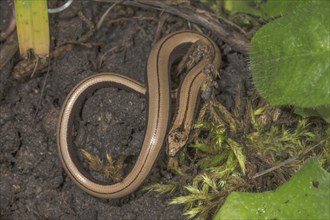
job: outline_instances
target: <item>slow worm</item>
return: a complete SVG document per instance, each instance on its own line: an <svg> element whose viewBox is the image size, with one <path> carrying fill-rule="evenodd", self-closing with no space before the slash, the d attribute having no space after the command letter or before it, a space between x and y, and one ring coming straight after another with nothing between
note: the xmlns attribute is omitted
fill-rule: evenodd
<svg viewBox="0 0 330 220"><path fill-rule="evenodd" d="M187 31L183 31L170 34L158 41L152 48L148 59L146 76L147 80L147 87L136 81L127 77L114 73L102 73L94 75L83 80L73 88L64 101L60 114L57 132L57 141L60 158L67 173L71 178L79 187L92 195L102 198L119 198L128 195L140 186L150 172L165 141L166 136L168 135L168 153L171 157L186 143L180 139L187 139L193 119L200 89L207 77L208 67L211 67L216 70L220 65L220 52L216 44L207 37L198 33ZM80 110L82 103L87 95L99 88L108 86L112 86L130 90L134 92L146 95L148 102L147 126L142 147L136 163L130 173L120 182L113 184L107 184L91 177L82 167L77 158L77 154L73 148L73 142L72 133L74 117ZM201 42L207 54L202 54L202 58L196 58L196 63L187 73L180 85L174 122L169 132L168 128L170 123L170 79L169 75L171 64L179 58L183 57L191 46L198 42Z"/></svg>

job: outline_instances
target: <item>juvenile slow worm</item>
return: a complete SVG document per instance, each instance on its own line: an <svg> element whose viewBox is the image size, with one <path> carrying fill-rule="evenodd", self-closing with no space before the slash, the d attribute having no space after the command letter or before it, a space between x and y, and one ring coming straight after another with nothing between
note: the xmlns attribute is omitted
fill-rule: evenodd
<svg viewBox="0 0 330 220"><path fill-rule="evenodd" d="M178 97L175 120L168 139L169 145L178 143L180 135L172 134L177 131L184 132L186 137L189 132L193 118L200 89L206 78L205 69L207 65L211 65L217 70L220 65L220 52L216 44L206 36L194 32L186 31L169 34L156 43L152 48L148 59L146 79L147 79L147 87L136 81L127 77L114 73L103 73L94 75L83 80L73 88L64 101L60 114L57 132L57 141L60 158L67 173L71 178L79 187L92 195L102 198L119 198L128 195L140 186L147 176L152 168L168 133L168 129L170 122L170 89L169 74L171 64L177 59L184 56L190 46L197 41L201 42L209 48L207 57L200 60L186 75L181 84ZM74 115L80 111L81 105L86 96L97 89L105 86L112 86L130 90L134 92L146 95L148 102L147 125L146 131L142 147L136 163L130 173L120 182L110 185L96 180L89 175L82 167L77 158L77 154L73 148L72 134ZM171 156L175 154L178 149L170 145L168 154Z"/></svg>

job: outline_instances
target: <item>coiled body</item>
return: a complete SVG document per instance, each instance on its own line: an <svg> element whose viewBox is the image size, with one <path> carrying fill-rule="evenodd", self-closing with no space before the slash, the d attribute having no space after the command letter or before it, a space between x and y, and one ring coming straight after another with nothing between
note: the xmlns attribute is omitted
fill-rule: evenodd
<svg viewBox="0 0 330 220"><path fill-rule="evenodd" d="M175 135L176 131L184 131L189 134L190 129L200 88L206 77L205 71L205 67L210 64L217 70L220 65L220 52L215 43L205 36L194 32L185 31L171 34L163 38L153 46L148 59L147 68L147 86L127 77L114 73L103 73L94 75L85 79L76 85L68 95L62 107L59 120L57 135L58 150L63 165L66 171L73 181L81 188L87 192L97 197L104 198L118 198L129 194L140 186L149 173L153 166L168 133L168 129L170 121L170 84L169 79L170 65L178 58L184 56L190 46L199 40L209 48L207 57L200 60L186 75L180 87L178 98L178 105L173 127L170 132L172 138L168 139L169 149L168 151L169 155L173 155L178 151L175 138L173 138L181 135ZM110 185L105 184L94 179L84 171L77 159L76 153L73 151L72 130L74 116L79 110L79 106L89 93L101 87L112 86L127 89L147 96L148 102L147 127L142 147L136 163L130 173L120 182Z"/></svg>

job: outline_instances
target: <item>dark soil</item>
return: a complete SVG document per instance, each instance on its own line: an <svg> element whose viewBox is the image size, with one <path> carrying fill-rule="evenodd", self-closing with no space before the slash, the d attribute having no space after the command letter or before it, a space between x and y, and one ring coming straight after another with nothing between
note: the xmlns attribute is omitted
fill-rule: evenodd
<svg viewBox="0 0 330 220"><path fill-rule="evenodd" d="M59 159L56 142L56 129L60 108L67 94L79 81L91 75L101 72L114 72L129 76L141 82L145 82L146 62L153 42L157 41L155 34L161 17L167 15L157 11L126 7L117 5L107 16L102 26L88 41L89 45L76 45L73 49L51 62L49 72L45 71L41 74L24 82L16 82L11 75L12 69L17 60L18 56L0 72L0 149L0 202L0 219L153 219L186 219L182 215L182 207L168 205L169 197L153 193L148 193L140 189L128 197L116 200L99 199L89 195L76 186L65 173ZM130 159L129 165L134 163L137 157L143 140L146 122L146 103L144 97L115 88L105 88L97 91L84 104L81 114L81 119L76 121L78 129L75 144L105 159L105 151L110 151L114 158L123 155ZM98 22L110 5L91 1L75 1L70 8L59 14L49 16L53 49L69 41L76 41L90 30L78 15L79 10L94 23ZM231 111L238 83L249 83L246 57L230 49L231 48L205 30L208 35L216 41L221 49L223 59L218 95L218 100ZM153 183L163 183L176 176L166 170L167 157L164 149L144 186ZM189 29L188 22L177 17L169 16L161 28L161 36L177 30ZM5 2L0 1L1 30L5 27L7 17Z"/></svg>

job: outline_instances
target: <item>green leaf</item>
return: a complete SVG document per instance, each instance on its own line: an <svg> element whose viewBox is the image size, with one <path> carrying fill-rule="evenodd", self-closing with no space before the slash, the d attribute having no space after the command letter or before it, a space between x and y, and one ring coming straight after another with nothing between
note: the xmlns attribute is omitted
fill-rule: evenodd
<svg viewBox="0 0 330 220"><path fill-rule="evenodd" d="M268 1L260 0L225 0L224 3L224 8L229 11L233 14L239 12L250 14L263 18L265 20L275 17L283 15L283 14L294 6L298 5L302 0L266 0Z"/></svg>
<svg viewBox="0 0 330 220"><path fill-rule="evenodd" d="M215 217L214 220L223 219L329 219L330 217L329 205L330 197L329 193L330 175L323 169L322 169L318 161L314 159L309 159L304 165L291 179L291 180L280 187L275 192L253 193L240 193L234 192L229 195L225 203L218 212Z"/></svg>
<svg viewBox="0 0 330 220"><path fill-rule="evenodd" d="M330 107L329 105L327 106L322 106L315 108L301 108L297 107L294 109L294 113L295 113L302 116L302 117L306 117L315 116L323 118L327 123L330 123Z"/></svg>
<svg viewBox="0 0 330 220"><path fill-rule="evenodd" d="M330 71L329 66L330 42L330 1L307 1L303 4L300 4L290 13L264 26L258 30L251 41L250 56L253 79L258 92L273 105L284 105L288 104L300 107L316 107L330 104Z"/></svg>

